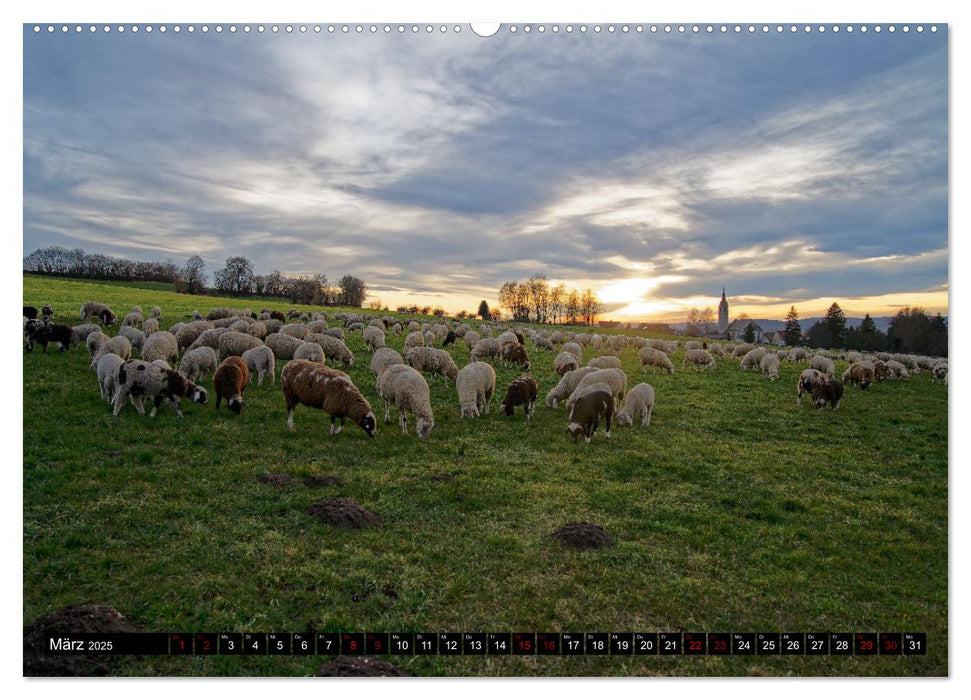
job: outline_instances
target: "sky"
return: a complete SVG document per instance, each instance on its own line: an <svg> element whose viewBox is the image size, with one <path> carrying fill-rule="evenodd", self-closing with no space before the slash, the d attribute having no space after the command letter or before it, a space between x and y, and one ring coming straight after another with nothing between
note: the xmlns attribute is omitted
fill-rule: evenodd
<svg viewBox="0 0 971 700"><path fill-rule="evenodd" d="M36 33L24 26L24 253L52 244L138 259L204 257L210 274L232 255L245 255L260 272L353 274L366 280L373 296L391 307L414 303L475 311L481 298L494 304L502 282L544 274L553 282L597 291L611 320L683 321L689 307L716 307L724 285L734 315L781 319L793 304L804 318L819 315L835 300L849 316L890 315L906 304L948 314L947 30L916 32L775 32L671 32L585 32L522 30L485 38L464 31L370 31L269 33L185 32Z"/></svg>

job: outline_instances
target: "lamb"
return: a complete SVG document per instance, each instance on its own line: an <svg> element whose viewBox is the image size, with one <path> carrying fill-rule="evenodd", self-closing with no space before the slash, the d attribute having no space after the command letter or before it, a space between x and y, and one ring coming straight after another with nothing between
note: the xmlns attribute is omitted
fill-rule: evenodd
<svg viewBox="0 0 971 700"><path fill-rule="evenodd" d="M92 301L87 301L80 308L80 320L85 321L91 318L99 318L106 327L112 325L116 322L117 317L108 305Z"/></svg>
<svg viewBox="0 0 971 700"><path fill-rule="evenodd" d="M546 350L552 352L556 352L555 347L551 340L545 337L537 335L533 339L534 347L538 349Z"/></svg>
<svg viewBox="0 0 971 700"><path fill-rule="evenodd" d="M152 334L160 329L159 320L155 317L149 317L142 322L142 332L147 336Z"/></svg>
<svg viewBox="0 0 971 700"><path fill-rule="evenodd" d="M559 382L546 396L546 405L554 409L559 401L565 401L572 393L584 376L591 373L599 371L591 367L582 367L568 372L562 376Z"/></svg>
<svg viewBox="0 0 971 700"><path fill-rule="evenodd" d="M816 408L824 408L828 402L834 410L838 410L843 393L843 385L838 381L834 379L826 379L828 380L814 386L812 394Z"/></svg>
<svg viewBox="0 0 971 700"><path fill-rule="evenodd" d="M143 319L141 312L137 312L133 311L126 315L121 325L124 326L131 326L136 327L142 323Z"/></svg>
<svg viewBox="0 0 971 700"><path fill-rule="evenodd" d="M53 314L54 314L53 305L47 304L42 307L41 314L42 319L48 321L52 320Z"/></svg>
<svg viewBox="0 0 971 700"><path fill-rule="evenodd" d="M797 405L801 405L801 397L804 392L812 394L815 387L823 384L826 380L825 374L815 369L809 368L802 372L797 382Z"/></svg>
<svg viewBox="0 0 971 700"><path fill-rule="evenodd" d="M851 364L843 374L842 379L843 383L849 381L853 386L862 390L867 390L869 386L874 380L874 368L871 362L858 361Z"/></svg>
<svg viewBox="0 0 971 700"><path fill-rule="evenodd" d="M391 365L400 364L404 364L404 360L400 354L392 348L385 347L375 351L371 361L370 367L376 378L380 377L381 373Z"/></svg>
<svg viewBox="0 0 971 700"><path fill-rule="evenodd" d="M94 333L100 333L101 327L95 324L81 324L72 328L70 343L72 349L77 350L81 342L85 342L90 335Z"/></svg>
<svg viewBox="0 0 971 700"><path fill-rule="evenodd" d="M30 320L27 325L27 342L25 348L28 352L32 351L34 343L40 344L44 353L49 343L57 343L62 352L70 347L73 330L70 326L59 324L51 324L47 321L39 322L35 320Z"/></svg>
<svg viewBox="0 0 971 700"><path fill-rule="evenodd" d="M674 366L667 354L662 351L650 346L644 346L639 350L638 354L642 367L642 371L649 365L667 370L669 374L674 374Z"/></svg>
<svg viewBox="0 0 971 700"><path fill-rule="evenodd" d="M323 348L317 343L309 342L305 342L295 350L293 359L302 359L320 363L324 363L326 359Z"/></svg>
<svg viewBox="0 0 971 700"><path fill-rule="evenodd" d="M90 356L93 360L94 355L102 348L104 344L108 342L109 338L110 337L99 331L89 334L85 340L86 346Z"/></svg>
<svg viewBox="0 0 971 700"><path fill-rule="evenodd" d="M619 408L625 397L627 388L627 378L623 370L610 368L597 370L581 378L576 387L567 399L566 403L568 410L578 398L585 393L587 387L593 384L602 382L609 387L615 400L615 407Z"/></svg>
<svg viewBox="0 0 971 700"><path fill-rule="evenodd" d="M307 341L314 342L320 345L327 359L335 362L339 361L345 366L353 366L354 362L354 356L350 349L340 340L330 335L324 334L314 334L307 337Z"/></svg>
<svg viewBox="0 0 971 700"><path fill-rule="evenodd" d="M250 373L247 363L239 356L229 356L222 361L214 375L214 386L216 393L216 409L218 410L222 399L226 397L228 408L239 415L243 406L242 394L250 380Z"/></svg>
<svg viewBox="0 0 971 700"><path fill-rule="evenodd" d="M150 311L150 316L157 319L161 319L162 309L158 306L153 306Z"/></svg>
<svg viewBox="0 0 971 700"><path fill-rule="evenodd" d="M760 366L761 359L766 355L767 351L764 347L756 347L746 353L740 362L741 369L744 370L753 369L758 366Z"/></svg>
<svg viewBox="0 0 971 700"><path fill-rule="evenodd" d="M219 347L218 341L221 335L229 331L229 329L224 327L215 327L203 331L193 343L188 348L192 349L203 346L210 347L218 351Z"/></svg>
<svg viewBox="0 0 971 700"><path fill-rule="evenodd" d="M593 367L597 369L621 369L622 365L620 359L611 355L605 355L603 356L595 357L588 361L587 366Z"/></svg>
<svg viewBox="0 0 971 700"><path fill-rule="evenodd" d="M421 347L425 345L424 335L418 330L411 332L405 337L403 348L403 351L406 352L410 349L416 347Z"/></svg>
<svg viewBox="0 0 971 700"><path fill-rule="evenodd" d="M369 326L363 330L363 335L366 346L374 350L375 350L385 347L386 342L384 331L374 326Z"/></svg>
<svg viewBox="0 0 971 700"><path fill-rule="evenodd" d="M137 348L140 350L144 345L146 338L145 333L130 325L122 325L119 329L119 334L125 336L131 344L133 348Z"/></svg>
<svg viewBox="0 0 971 700"><path fill-rule="evenodd" d="M554 358L554 369L559 376L563 376L568 372L577 369L579 366L579 362L574 354L566 352L561 352Z"/></svg>
<svg viewBox="0 0 971 700"><path fill-rule="evenodd" d="M458 369L448 352L437 348L429 347L412 348L405 353L406 363L420 372L428 372L441 375L445 381L456 379Z"/></svg>
<svg viewBox="0 0 971 700"><path fill-rule="evenodd" d="M141 415L145 414L142 404L142 398L154 398L154 404L149 417L154 417L157 409L163 400L168 400L174 407L179 418L183 417L180 405L180 397L184 397L196 403L203 404L207 402L207 391L187 380L175 371L161 368L144 361L130 361L122 365L118 371L118 387L113 400L113 415L118 416L126 398L131 398L136 410Z"/></svg>
<svg viewBox="0 0 971 700"><path fill-rule="evenodd" d="M306 336L309 331L309 327L301 323L291 323L280 327L282 328L278 331L283 334L292 336L301 340L305 340Z"/></svg>
<svg viewBox="0 0 971 700"><path fill-rule="evenodd" d="M765 353L759 363L762 374L771 381L779 379L780 356L775 353Z"/></svg>
<svg viewBox="0 0 971 700"><path fill-rule="evenodd" d="M525 346L517 341L513 342L507 343L501 345L501 358L504 365L515 364L520 365L522 369L529 370L529 361Z"/></svg>
<svg viewBox="0 0 971 700"><path fill-rule="evenodd" d="M886 367L890 374L890 377L894 378L905 379L903 380L909 379L909 373L906 367L899 361L891 359L885 363Z"/></svg>
<svg viewBox="0 0 971 700"><path fill-rule="evenodd" d="M271 385L275 387L275 356L272 350L264 344L248 350L243 353L242 358L247 364L251 374L251 379L254 372L258 375L258 386L261 386L264 376L268 374L271 379Z"/></svg>
<svg viewBox="0 0 971 700"><path fill-rule="evenodd" d="M203 332L214 327L211 322L198 320L184 325L177 330L170 330L176 337L180 351L187 348L191 347Z"/></svg>
<svg viewBox="0 0 971 700"><path fill-rule="evenodd" d="M638 383L627 393L623 409L616 414L616 421L618 425L632 425L635 417L640 413L642 425L646 427L650 425L651 416L655 403L655 390L649 383Z"/></svg>
<svg viewBox="0 0 971 700"><path fill-rule="evenodd" d="M296 350L304 341L282 333L269 333L265 340L265 345L271 349L277 361L293 360L293 355Z"/></svg>
<svg viewBox="0 0 971 700"><path fill-rule="evenodd" d="M496 375L494 370L489 364L480 362L471 362L458 372L455 383L460 405L460 417L479 417L483 412L488 413L490 409L491 399L495 390Z"/></svg>
<svg viewBox="0 0 971 700"><path fill-rule="evenodd" d="M111 403L118 386L118 372L125 360L113 353L105 353L99 360L96 366L96 370L102 399Z"/></svg>
<svg viewBox="0 0 971 700"><path fill-rule="evenodd" d="M597 390L580 396L570 409L567 433L572 435L575 443L581 434L585 437L585 442L589 443L598 428L600 419L604 419L606 423L606 437L610 438L611 421L615 409L613 398L609 391Z"/></svg>
<svg viewBox="0 0 971 700"><path fill-rule="evenodd" d="M484 357L494 358L500 356L501 349L497 339L493 338L483 338L476 343L471 352L471 361L478 361Z"/></svg>
<svg viewBox="0 0 971 700"><path fill-rule="evenodd" d="M112 337L102 345L92 358L91 367L96 368L98 360L105 354L109 353L113 353L127 361L131 358L131 345L126 337L120 335Z"/></svg>
<svg viewBox="0 0 971 700"><path fill-rule="evenodd" d="M707 350L701 349L690 349L685 352L682 365L683 370L686 364L691 363L696 370L704 371L705 369L714 370L716 366L715 360Z"/></svg>
<svg viewBox="0 0 971 700"><path fill-rule="evenodd" d="M203 381L208 373L215 373L218 365L218 360L216 351L211 348L206 346L202 346L186 352L181 361L178 372L188 380L194 382L199 382Z"/></svg>
<svg viewBox="0 0 971 700"><path fill-rule="evenodd" d="M810 367L819 371L831 378L835 375L835 367L833 361L829 358L818 354L813 356L810 363Z"/></svg>
<svg viewBox="0 0 971 700"><path fill-rule="evenodd" d="M407 411L416 415L416 431L419 438L427 438L435 424L431 406L429 385L419 371L406 365L396 365L389 368L378 377L377 388L379 394L385 402L385 423L390 422L390 407L393 403L399 409L399 423L403 434L407 434Z"/></svg>
<svg viewBox="0 0 971 700"><path fill-rule="evenodd" d="M144 342L141 353L141 358L147 362L151 362L156 359L161 359L167 361L178 357L178 345L176 337L166 331L158 331L147 338Z"/></svg>
<svg viewBox="0 0 971 700"><path fill-rule="evenodd" d="M535 403L538 391L538 383L532 376L524 375L512 381L507 388L506 394L500 406L500 411L504 412L507 417L513 417L515 406L523 405L527 421L531 418L535 409Z"/></svg>
<svg viewBox="0 0 971 700"><path fill-rule="evenodd" d="M348 416L371 437L375 436L376 424L374 415L368 402L346 374L321 364L302 360L293 360L284 367L281 377L288 415L287 420L288 428L293 431L293 414L297 405L301 404L316 408L321 408L331 416L330 434L340 433ZM334 422L338 419L340 423L336 430Z"/></svg>
<svg viewBox="0 0 971 700"><path fill-rule="evenodd" d="M263 345L263 342L251 335L237 331L229 330L219 336L218 343L218 348L219 356L221 360L231 356L241 357L244 351Z"/></svg>
<svg viewBox="0 0 971 700"><path fill-rule="evenodd" d="M572 341L563 344L561 348L561 352L567 352L573 354L577 358L578 362L582 362L582 347L577 343Z"/></svg>

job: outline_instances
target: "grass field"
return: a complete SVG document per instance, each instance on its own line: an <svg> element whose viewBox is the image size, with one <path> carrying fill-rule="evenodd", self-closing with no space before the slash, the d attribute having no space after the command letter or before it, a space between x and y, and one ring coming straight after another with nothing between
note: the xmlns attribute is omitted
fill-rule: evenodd
<svg viewBox="0 0 971 700"><path fill-rule="evenodd" d="M380 423L374 440L350 423L341 435L329 436L327 414L300 406L290 434L280 387L249 385L241 416L210 405L183 404L183 421L164 405L153 420L126 407L116 419L102 400L86 352L24 354L24 621L69 604L110 604L147 631L739 631L924 631L930 653L920 657L391 657L390 661L420 675L947 675L947 388L923 373L907 382L882 383L865 393L848 388L839 412L795 406L795 383L803 365L782 364L781 381L771 382L724 359L712 373L681 371L679 350L674 375L640 371L634 349L621 354L630 387L645 380L656 388L657 404L650 428L625 428L576 446L567 436L565 409L538 404L533 421L492 413L478 420L460 420L454 385L430 381L436 425L427 441L380 421L383 413L361 334L349 333L348 344L357 359L349 374L374 407ZM134 304L162 306L164 329L194 310L249 302L68 280L26 277L24 304L54 304L56 321L76 326L79 306L88 299L105 301L122 317ZM117 669L123 675L308 675L328 657L127 657ZM335 495L350 498L384 518L384 527L345 532L305 515L308 505ZM614 539L613 548L583 552L568 551L548 536L560 525L577 519L601 524ZM542 397L556 382L551 355L529 348ZM336 475L343 485L308 489L301 479L310 474ZM291 474L297 485L282 488L257 481L266 472ZM497 366L497 394L521 372ZM468 362L469 352L461 342L451 351L459 368ZM403 337L389 336L389 344L400 351Z"/></svg>

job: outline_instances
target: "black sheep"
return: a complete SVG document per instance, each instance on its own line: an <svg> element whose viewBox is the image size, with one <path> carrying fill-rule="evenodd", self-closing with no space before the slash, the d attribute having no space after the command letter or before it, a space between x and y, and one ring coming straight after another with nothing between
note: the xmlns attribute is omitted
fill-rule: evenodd
<svg viewBox="0 0 971 700"><path fill-rule="evenodd" d="M585 437L585 442L590 442L591 437L595 433L602 418L606 420L606 437L610 438L611 423L614 412L614 400L610 393L602 391L592 391L579 397L572 406L569 417L570 422L566 431L573 436L575 443L581 434Z"/></svg>
<svg viewBox="0 0 971 700"><path fill-rule="evenodd" d="M533 415L538 388L537 380L530 376L523 376L513 380L509 385L505 396L499 409L509 418L513 415L515 406L523 405L527 420Z"/></svg>
<svg viewBox="0 0 971 700"><path fill-rule="evenodd" d="M68 348L73 330L70 326L40 322L33 320L28 323L27 329L27 340L25 348L28 352L32 351L34 343L40 344L45 353L48 343L58 343L62 352Z"/></svg>
<svg viewBox="0 0 971 700"><path fill-rule="evenodd" d="M442 348L454 343L456 339L456 336L453 330L449 330L443 342Z"/></svg>
<svg viewBox="0 0 971 700"><path fill-rule="evenodd" d="M31 320L35 320L38 315L38 311L36 307L30 306L23 306L23 316Z"/></svg>

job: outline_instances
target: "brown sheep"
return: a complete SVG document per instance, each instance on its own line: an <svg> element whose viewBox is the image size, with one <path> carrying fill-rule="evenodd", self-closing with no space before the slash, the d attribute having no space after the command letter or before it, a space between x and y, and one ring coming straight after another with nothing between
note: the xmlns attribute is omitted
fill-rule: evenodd
<svg viewBox="0 0 971 700"><path fill-rule="evenodd" d="M517 342L512 342L501 345L501 358L504 364L519 364L524 370L528 370L530 365L527 353L525 346Z"/></svg>
<svg viewBox="0 0 971 700"><path fill-rule="evenodd" d="M226 398L228 408L235 413L239 414L243 406L242 394L249 381L250 375L248 364L239 356L230 356L225 359L216 370L213 381L216 394L216 409L218 410L222 399Z"/></svg>
<svg viewBox="0 0 971 700"><path fill-rule="evenodd" d="M570 422L566 431L573 436L575 443L581 434L585 437L585 442L590 442L591 437L596 432L601 418L606 420L606 437L610 438L611 422L614 411L614 402L613 397L609 392L597 390L583 395L572 406L569 417Z"/></svg>
<svg viewBox="0 0 971 700"><path fill-rule="evenodd" d="M838 381L834 379L829 379L822 383L815 385L812 392L814 403L817 408L824 408L828 402L834 410L838 410L843 393L843 385Z"/></svg>
<svg viewBox="0 0 971 700"><path fill-rule="evenodd" d="M849 381L855 387L863 390L867 390L870 384L873 383L875 374L873 365L868 362L859 361L852 363L844 373L842 377L843 382Z"/></svg>
<svg viewBox="0 0 971 700"><path fill-rule="evenodd" d="M321 364L305 360L293 360L286 365L281 375L288 414L287 425L293 431L293 413L296 406L302 404L315 408L320 408L330 414L331 419L330 434L338 434L342 429L346 418L349 417L371 437L375 435L376 423L374 415L368 402L346 374ZM340 419L340 425L335 429L335 419Z"/></svg>
<svg viewBox="0 0 971 700"><path fill-rule="evenodd" d="M499 408L509 417L513 416L515 406L523 405L527 420L533 416L538 388L538 382L531 376L523 376L513 380L509 385L505 396Z"/></svg>
<svg viewBox="0 0 971 700"><path fill-rule="evenodd" d="M815 386L820 385L826 381L825 377L820 371L813 369L806 369L801 373L797 383L797 405L801 405L801 397L804 392L812 394Z"/></svg>

